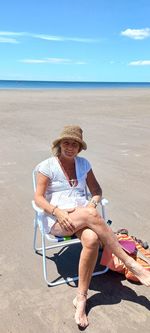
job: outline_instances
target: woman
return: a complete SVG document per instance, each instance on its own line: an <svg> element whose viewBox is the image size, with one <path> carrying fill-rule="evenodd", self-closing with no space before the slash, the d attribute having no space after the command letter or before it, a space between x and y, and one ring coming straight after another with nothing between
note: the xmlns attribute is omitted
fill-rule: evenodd
<svg viewBox="0 0 150 333"><path fill-rule="evenodd" d="M75 233L81 241L83 247L81 252L79 264L79 279L77 295L73 302L76 309L75 316L75 320L77 324L84 328L88 325L88 319L85 310L86 306L87 294L91 278L97 259L100 241L104 246L108 246L111 250L137 277L142 284L150 287L150 274L132 258L123 251L110 227L109 228L99 214L96 208L102 197L102 190L95 177L90 164L86 159L78 156L78 154L82 149L86 150L87 146L82 137L82 129L78 126L74 126L70 125L65 127L60 136L53 142L52 151L54 156L42 162L39 169L37 180L37 189L35 195L35 201L37 205L44 209L45 213L45 231L56 236L69 236ZM86 183L92 196L90 201L87 201L84 190Z"/></svg>

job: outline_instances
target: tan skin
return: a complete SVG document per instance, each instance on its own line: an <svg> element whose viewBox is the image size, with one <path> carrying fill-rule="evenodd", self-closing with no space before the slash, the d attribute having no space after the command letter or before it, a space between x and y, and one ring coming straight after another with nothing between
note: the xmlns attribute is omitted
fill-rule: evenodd
<svg viewBox="0 0 150 333"><path fill-rule="evenodd" d="M150 274L145 270L124 252L117 241L116 237L100 216L92 203L90 203L85 207L79 207L72 209L61 209L50 204L44 197L49 180L47 177L39 173L37 179L37 189L35 195L35 201L37 205L45 210L49 214L55 213L57 220L51 230L52 235L71 235L75 233L81 240L83 247L80 257L79 268L79 276L78 293L74 303L76 307L75 320L78 325L85 327L88 325L88 320L85 309L86 305L86 297L93 270L97 259L99 244L101 241L105 246L109 246L113 253L117 255L138 278L141 282L147 286L150 286ZM69 139L60 141L60 154L58 158L67 179L76 179L76 175L74 158L76 157L80 149L80 144L74 140ZM101 200L102 192L101 188L96 179L92 170L90 170L87 175L87 184L94 200L98 202Z"/></svg>

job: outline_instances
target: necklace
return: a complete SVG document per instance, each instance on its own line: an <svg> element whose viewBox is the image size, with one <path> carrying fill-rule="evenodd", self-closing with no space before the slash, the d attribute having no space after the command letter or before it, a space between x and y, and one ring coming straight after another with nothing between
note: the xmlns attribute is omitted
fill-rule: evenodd
<svg viewBox="0 0 150 333"><path fill-rule="evenodd" d="M62 162L58 157L58 161L68 181L70 185L70 186L74 187L77 186L78 182L76 176L75 161L73 161L73 164L69 166L66 163L66 165L62 163Z"/></svg>
<svg viewBox="0 0 150 333"><path fill-rule="evenodd" d="M76 179L70 179L69 181L71 186L73 187L77 186L78 182L78 180Z"/></svg>

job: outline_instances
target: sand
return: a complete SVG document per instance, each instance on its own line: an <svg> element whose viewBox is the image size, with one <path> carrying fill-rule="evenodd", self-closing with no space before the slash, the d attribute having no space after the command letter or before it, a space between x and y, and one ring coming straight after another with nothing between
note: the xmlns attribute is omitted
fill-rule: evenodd
<svg viewBox="0 0 150 333"><path fill-rule="evenodd" d="M16 90L0 90L0 154L1 162L0 166L1 204L1 228L0 279L1 283L0 294L0 333L73 333L79 331L74 322L74 310L72 304L76 291L76 285L71 286L63 285L53 288L48 288L43 279L41 256L35 255L32 248L33 234L33 222L34 214L30 204L33 196L31 173L33 168L36 164L49 156L50 146L51 141L56 138L64 124L78 124L84 129L84 138L88 145L88 150L81 155L89 159L92 164L94 172L102 187L104 196L108 198L109 202L107 213L113 222L112 228L115 232L118 228L127 228L129 233L150 243L150 214L149 203L150 181L150 159L149 155L150 147L150 89L126 89L106 90L101 90ZM85 331L94 333L105 332L149 332L150 322L150 289L138 284L131 283L118 274L110 272L106 275L93 278L90 286L88 308L90 325ZM52 278L59 276L57 270L65 274L64 267L62 267L59 259L57 263L57 269L53 261L49 260ZM71 250L67 250L66 254L62 254L62 263L66 262Z"/></svg>

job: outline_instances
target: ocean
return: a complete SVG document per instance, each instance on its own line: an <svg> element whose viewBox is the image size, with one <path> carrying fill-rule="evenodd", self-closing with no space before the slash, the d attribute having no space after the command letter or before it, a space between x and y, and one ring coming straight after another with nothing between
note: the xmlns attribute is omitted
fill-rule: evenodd
<svg viewBox="0 0 150 333"><path fill-rule="evenodd" d="M104 89L127 88L150 88L150 82L82 82L52 81L33 81L13 80L0 80L0 89Z"/></svg>

